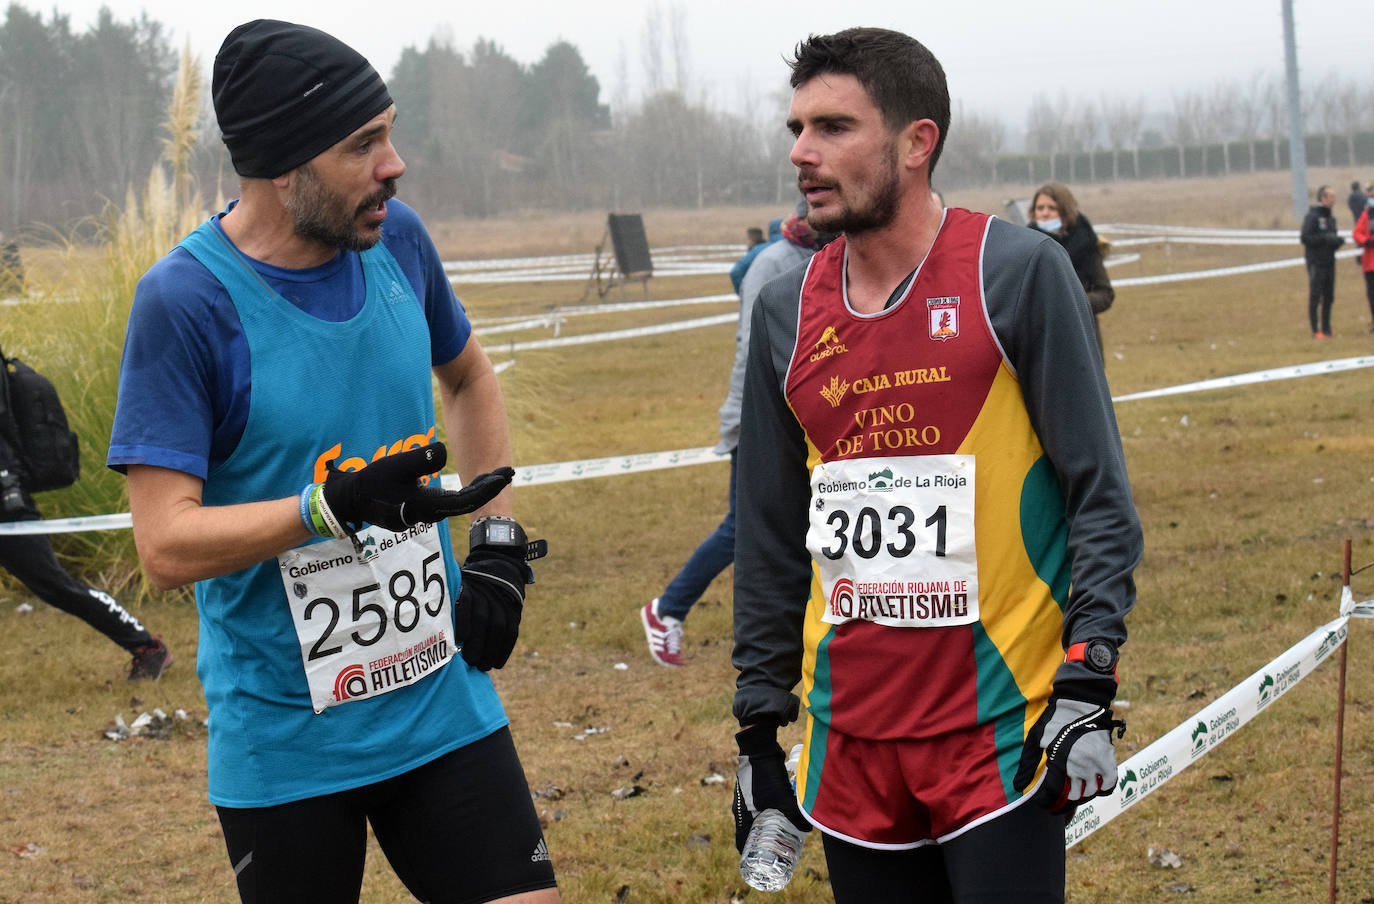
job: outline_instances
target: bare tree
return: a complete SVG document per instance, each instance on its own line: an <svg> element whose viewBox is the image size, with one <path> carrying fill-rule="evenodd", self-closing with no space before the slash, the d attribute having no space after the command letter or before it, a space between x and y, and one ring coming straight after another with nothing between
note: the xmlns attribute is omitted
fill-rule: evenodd
<svg viewBox="0 0 1374 904"><path fill-rule="evenodd" d="M1249 171L1253 173L1256 169L1255 145L1259 137L1265 110L1263 79L1257 75L1245 81L1235 97L1235 124L1237 137L1248 144L1249 158Z"/></svg>
<svg viewBox="0 0 1374 904"><path fill-rule="evenodd" d="M1090 182L1096 182L1095 152L1099 146L1099 134L1100 124L1095 106L1088 102L1083 102L1075 106L1072 118L1074 124L1073 129L1075 140L1075 147L1085 150L1088 155L1089 173L1088 178Z"/></svg>
<svg viewBox="0 0 1374 904"><path fill-rule="evenodd" d="M641 62L644 72L645 97L657 95L666 88L663 56L664 32L662 10L658 4L653 4L645 10L641 36Z"/></svg>
<svg viewBox="0 0 1374 904"><path fill-rule="evenodd" d="M998 157L1005 145L1006 135L1004 124L994 116L985 116L969 111L959 101L954 109L950 129L940 160L941 184L977 185L997 181L996 168Z"/></svg>
<svg viewBox="0 0 1374 904"><path fill-rule="evenodd" d="M1231 172L1230 142L1239 136L1239 121L1242 91L1233 80L1214 84L1206 96L1204 104L1204 121L1207 127L1204 132L1210 131L1212 139L1221 141L1224 174L1229 176ZM1204 175L1205 171L1206 140L1204 141Z"/></svg>
<svg viewBox="0 0 1374 904"><path fill-rule="evenodd" d="M1133 99L1109 100L1104 98L1100 101L1101 119L1113 152L1112 165L1113 171L1112 176L1113 180L1119 180L1119 153L1127 147L1132 148L1134 160L1133 176L1139 179L1139 139L1144 116L1144 100L1140 96Z"/></svg>
<svg viewBox="0 0 1374 904"><path fill-rule="evenodd" d="M1345 136L1347 151L1347 164L1356 165L1355 134L1366 119L1368 109L1368 98L1362 98L1358 85L1353 81L1342 81L1336 101L1336 116L1339 132Z"/></svg>
<svg viewBox="0 0 1374 904"><path fill-rule="evenodd" d="M1062 146L1063 109L1055 106L1045 94L1037 93L1033 98L1027 117L1027 146L1031 153L1047 154L1050 162L1050 179L1054 180L1056 171L1055 156Z"/></svg>
<svg viewBox="0 0 1374 904"><path fill-rule="evenodd" d="M1172 109L1169 116L1168 133L1173 144L1177 147L1180 177L1186 176L1185 148L1198 140L1199 126L1204 118L1201 99L1193 92L1182 94L1175 94L1172 99ZM1205 171L1205 148L1203 162Z"/></svg>
<svg viewBox="0 0 1374 904"><path fill-rule="evenodd" d="M670 51L674 78L674 89L685 97L689 94L690 68L690 58L686 20L686 8L683 4L675 2L668 7L668 46Z"/></svg>
<svg viewBox="0 0 1374 904"><path fill-rule="evenodd" d="M1269 79L1265 84L1263 91L1265 118L1269 128L1275 170L1281 168L1281 147L1287 136L1288 122L1287 96L1285 86L1281 78L1276 76Z"/></svg>
<svg viewBox="0 0 1374 904"><path fill-rule="evenodd" d="M1319 129L1323 140L1323 164L1330 167L1332 161L1332 149L1333 135L1341 126L1341 96L1342 84L1339 75L1333 72L1319 82L1312 88L1311 95L1304 107L1316 113L1314 126Z"/></svg>

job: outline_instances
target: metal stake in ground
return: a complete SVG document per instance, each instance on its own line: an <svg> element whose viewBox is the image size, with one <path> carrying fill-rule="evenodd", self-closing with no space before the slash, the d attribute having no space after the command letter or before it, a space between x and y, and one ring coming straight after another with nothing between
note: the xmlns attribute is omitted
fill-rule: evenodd
<svg viewBox="0 0 1374 904"><path fill-rule="evenodd" d="M1333 812L1330 850L1328 903L1336 903L1336 885L1341 797L1342 761L1346 679L1348 650L1350 642L1349 629L1341 646L1338 674L1338 692L1333 787ZM1343 585L1345 594L1349 595L1351 575L1371 567L1372 562L1352 571L1351 564L1351 541L1348 537L1344 544Z"/></svg>

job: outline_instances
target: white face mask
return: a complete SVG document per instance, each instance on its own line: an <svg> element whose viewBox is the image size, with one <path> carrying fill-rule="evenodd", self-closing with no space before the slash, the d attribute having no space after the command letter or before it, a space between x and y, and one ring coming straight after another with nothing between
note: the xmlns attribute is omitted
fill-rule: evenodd
<svg viewBox="0 0 1374 904"><path fill-rule="evenodd" d="M1052 219L1036 221L1036 226L1041 230L1047 232L1054 232L1059 230L1062 224L1060 218L1057 217Z"/></svg>

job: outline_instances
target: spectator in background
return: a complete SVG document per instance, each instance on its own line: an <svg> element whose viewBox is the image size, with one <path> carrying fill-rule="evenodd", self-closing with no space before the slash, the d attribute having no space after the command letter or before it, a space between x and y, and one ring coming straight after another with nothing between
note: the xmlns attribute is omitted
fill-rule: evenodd
<svg viewBox="0 0 1374 904"><path fill-rule="evenodd" d="M762 237L762 232L755 227L750 227L747 231L749 246L746 252L731 268L730 275L733 288L737 295L741 295L741 288L744 277L755 259L767 245L777 240L780 236L780 228L783 221L781 217L770 220L768 236L766 240Z"/></svg>
<svg viewBox="0 0 1374 904"><path fill-rule="evenodd" d="M717 527L699 546L664 591L641 609L641 619L651 655L661 666L676 667L685 664L681 656L682 622L714 578L733 562L735 541L736 447L738 443L743 386L753 306L763 286L775 277L806 262L823 242L802 217L794 216L785 221L776 220L782 240L757 246L762 249L751 265L741 284L735 357L726 400L719 410L721 439L712 451L731 454L727 515Z"/></svg>
<svg viewBox="0 0 1374 904"><path fill-rule="evenodd" d="M1370 183L1369 193L1366 197L1365 206L1357 219L1352 238L1354 243L1363 249L1359 260L1364 276L1366 292L1371 314L1371 332L1374 332L1374 234L1371 234L1371 213L1374 213L1374 183Z"/></svg>
<svg viewBox="0 0 1374 904"><path fill-rule="evenodd" d="M1338 233L1335 219L1331 209L1335 199L1334 189L1324 184L1316 192L1317 203L1310 208L1301 227L1300 240L1304 246L1309 285L1308 311L1313 338L1317 340L1330 339L1331 333L1330 315L1334 297L1335 253L1344 240Z"/></svg>
<svg viewBox="0 0 1374 904"><path fill-rule="evenodd" d="M1052 181L1041 186L1033 197L1031 203L1032 227L1049 234L1068 252L1071 262L1090 304L1099 352L1103 353L1104 348L1098 317L1111 306L1114 300L1114 292L1105 269L1103 243L1099 239L1088 219L1079 211L1075 198L1066 185Z"/></svg>
<svg viewBox="0 0 1374 904"><path fill-rule="evenodd" d="M1351 186L1351 192L1347 199L1347 203L1351 211L1354 220L1358 221L1365 211L1367 206L1368 195L1362 190L1358 181L1352 181ZM1374 191L1374 183L1370 183L1370 187Z"/></svg>
<svg viewBox="0 0 1374 904"><path fill-rule="evenodd" d="M157 680L174 659L164 643L149 633L134 615L122 607L109 593L95 588L69 574L58 561L46 534L18 534L0 533L0 565L39 599L85 622L132 655L128 681ZM36 520L40 517L35 501L24 485L24 469L18 453L18 428L8 404L9 390L0 392L0 522L6 523ZM8 367L0 363L0 383L8 379Z"/></svg>

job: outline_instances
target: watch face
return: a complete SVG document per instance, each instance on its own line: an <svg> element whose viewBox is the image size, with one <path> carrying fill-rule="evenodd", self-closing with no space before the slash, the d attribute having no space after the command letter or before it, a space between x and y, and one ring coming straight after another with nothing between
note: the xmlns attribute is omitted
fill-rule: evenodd
<svg viewBox="0 0 1374 904"><path fill-rule="evenodd" d="M1089 643L1084 652L1085 663L1091 668L1100 672L1111 672L1115 666L1116 652L1109 644L1099 641Z"/></svg>

